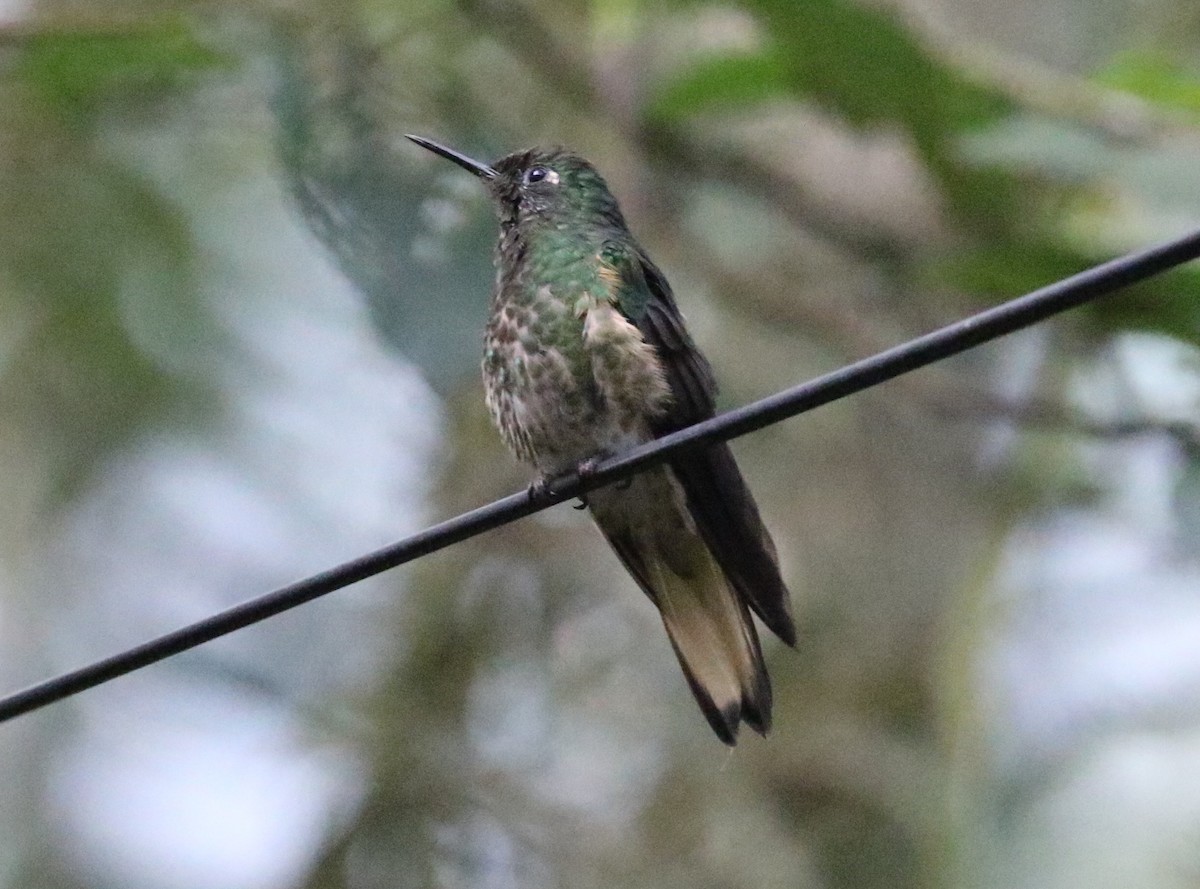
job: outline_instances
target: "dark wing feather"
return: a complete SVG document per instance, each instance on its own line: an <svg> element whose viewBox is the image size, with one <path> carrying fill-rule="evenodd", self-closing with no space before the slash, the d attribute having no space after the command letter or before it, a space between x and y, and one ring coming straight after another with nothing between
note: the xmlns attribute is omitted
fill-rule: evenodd
<svg viewBox="0 0 1200 889"><path fill-rule="evenodd" d="M723 443L673 459L670 464L686 492L689 509L701 533L730 582L768 627L788 645L795 645L796 633L790 610L790 595L780 575L775 547L728 446ZM634 313L621 308L659 353L673 397L667 412L653 425L655 433L661 435L714 416L716 385L711 366L692 341L664 275L647 256L635 247L634 267L626 272L642 278L648 295ZM643 282L629 281L634 288Z"/></svg>

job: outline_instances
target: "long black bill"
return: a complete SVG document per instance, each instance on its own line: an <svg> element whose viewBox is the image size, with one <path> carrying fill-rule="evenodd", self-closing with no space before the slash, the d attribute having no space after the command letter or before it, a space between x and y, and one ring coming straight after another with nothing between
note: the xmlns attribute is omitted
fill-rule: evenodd
<svg viewBox="0 0 1200 889"><path fill-rule="evenodd" d="M484 180L491 180L498 174L490 165L482 163L434 141L416 135L406 134L406 138L426 149L449 160Z"/></svg>

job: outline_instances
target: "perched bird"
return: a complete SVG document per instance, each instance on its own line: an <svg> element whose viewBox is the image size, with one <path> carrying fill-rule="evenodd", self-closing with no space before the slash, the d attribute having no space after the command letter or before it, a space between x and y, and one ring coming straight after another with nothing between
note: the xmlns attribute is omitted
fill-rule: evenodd
<svg viewBox="0 0 1200 889"><path fill-rule="evenodd" d="M543 481L586 466L592 461L712 416L716 387L711 367L688 333L664 275L634 239L606 182L589 162L565 150L536 148L507 155L489 166L423 137L407 138L483 179L499 212L500 234L495 253L496 276L482 364L487 406L505 442L518 458L533 465ZM751 610L788 645L796 643L788 591L780 575L775 547L728 447L719 443L587 494L584 500L597 525L638 584L655 604L693 694L716 735L732 746L742 721L763 735L771 724L772 692Z"/></svg>

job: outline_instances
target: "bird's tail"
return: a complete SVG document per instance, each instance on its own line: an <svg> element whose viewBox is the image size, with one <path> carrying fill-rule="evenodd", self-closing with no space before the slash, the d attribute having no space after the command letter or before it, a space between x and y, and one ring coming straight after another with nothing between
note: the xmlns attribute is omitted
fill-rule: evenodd
<svg viewBox="0 0 1200 889"><path fill-rule="evenodd" d="M614 486L590 493L588 499L597 523L635 579L659 609L662 620L692 692L715 733L727 744L734 745L741 722L764 735L771 723L771 688L754 623L747 607L727 579L695 527L668 469L637 476L625 490Z"/></svg>
<svg viewBox="0 0 1200 889"><path fill-rule="evenodd" d="M738 726L743 721L760 734L769 731L771 718L771 689L755 627L746 607L728 586L712 558L705 550L706 564L703 578L680 578L667 569L662 572L658 603L664 625L693 694L713 729L725 744L735 744Z"/></svg>

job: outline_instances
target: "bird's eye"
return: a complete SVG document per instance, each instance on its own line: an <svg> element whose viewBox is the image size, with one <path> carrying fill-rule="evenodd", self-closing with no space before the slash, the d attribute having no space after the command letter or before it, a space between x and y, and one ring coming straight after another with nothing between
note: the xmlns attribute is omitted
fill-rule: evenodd
<svg viewBox="0 0 1200 889"><path fill-rule="evenodd" d="M525 180L527 184L531 184L543 181L548 177L548 170L544 167L538 166L534 166L527 171L525 175Z"/></svg>

